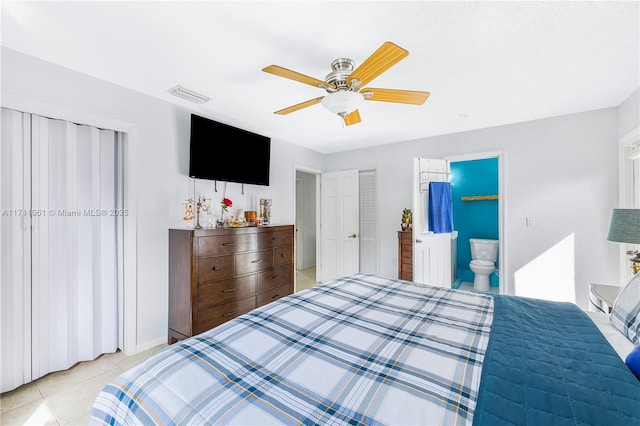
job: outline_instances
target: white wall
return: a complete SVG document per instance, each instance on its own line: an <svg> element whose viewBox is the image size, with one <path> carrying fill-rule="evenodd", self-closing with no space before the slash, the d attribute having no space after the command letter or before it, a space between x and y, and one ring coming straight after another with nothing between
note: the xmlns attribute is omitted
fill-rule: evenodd
<svg viewBox="0 0 640 426"><path fill-rule="evenodd" d="M129 122L136 130L135 164L130 164L133 174L124 179L135 179L136 199L137 229L135 237L137 243L137 318L136 341L138 351L166 341L168 318L168 228L184 226L181 220L183 211L180 202L193 195L193 181L187 177L188 157L189 111L160 100L22 54L2 47L2 102L5 107L5 99L16 96L24 100L24 106L48 104L52 112L64 111L67 118L75 115L81 121L88 115ZM272 143L270 187L245 186L245 196L241 195L240 184L228 184L226 195L234 201L234 208L253 209L258 197L273 198L273 223L293 223L294 163L321 170L323 158L320 154L274 139ZM198 180L195 194L216 198L212 182ZM194 110L198 114L207 115L203 110Z"/></svg>
<svg viewBox="0 0 640 426"><path fill-rule="evenodd" d="M438 158L475 153L501 151L503 155L504 191L500 194L504 204L504 263L501 269L502 281L507 283L510 292L514 292L514 275L519 272L520 285L550 285L547 279L560 280L560 285L575 286L576 301L580 306L587 307L589 282L616 282L618 278L616 246L606 240L610 212L617 202L617 110L613 108L462 133L434 137L368 149L327 155L327 163L332 170L376 168L379 177L380 257L380 274L396 277L397 237L402 210L411 206L412 176L412 157ZM568 274L566 264L546 266L553 269L541 280L523 272L528 264L540 256L556 258L558 246L565 251L572 246L574 253L566 253L569 262L574 254L575 263ZM535 227L525 227L525 216L535 219Z"/></svg>
<svg viewBox="0 0 640 426"><path fill-rule="evenodd" d="M640 124L640 89L636 89L618 108L618 136L620 137L624 136L629 132L636 129Z"/></svg>

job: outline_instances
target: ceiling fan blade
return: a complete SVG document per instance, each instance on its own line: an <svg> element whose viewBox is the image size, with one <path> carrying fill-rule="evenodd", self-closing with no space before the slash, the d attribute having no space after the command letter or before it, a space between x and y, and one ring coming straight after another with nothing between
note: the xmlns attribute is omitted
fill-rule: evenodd
<svg viewBox="0 0 640 426"><path fill-rule="evenodd" d="M285 115L299 110L316 104L320 102L324 98L322 97L318 97L289 107L282 109L278 111L274 112L274 114L283 115Z"/></svg>
<svg viewBox="0 0 640 426"><path fill-rule="evenodd" d="M326 86L335 87L331 84L328 84L323 81L288 69L275 65L271 65L262 69L262 71L286 78L316 87L322 87Z"/></svg>
<svg viewBox="0 0 640 426"><path fill-rule="evenodd" d="M348 126L359 123L361 122L361 118L358 110L354 110L354 111L346 115L344 118L345 125Z"/></svg>
<svg viewBox="0 0 640 426"><path fill-rule="evenodd" d="M356 79L360 81L360 86L364 86L378 76L405 57L410 53L406 50L390 42L386 42L359 66L353 71L347 79L347 83L350 84L352 80Z"/></svg>
<svg viewBox="0 0 640 426"><path fill-rule="evenodd" d="M393 102L418 105L422 105L430 95L430 92L389 89L373 88L364 88L360 93L364 95L366 100L376 101ZM372 96L367 96L367 93L372 93Z"/></svg>

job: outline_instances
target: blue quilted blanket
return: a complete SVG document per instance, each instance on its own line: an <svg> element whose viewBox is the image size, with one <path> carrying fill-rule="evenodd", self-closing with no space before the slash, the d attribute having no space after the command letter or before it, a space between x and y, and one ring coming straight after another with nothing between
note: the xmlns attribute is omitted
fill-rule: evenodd
<svg viewBox="0 0 640 426"><path fill-rule="evenodd" d="M497 295L494 300L494 319L481 379L478 400L473 419L473 425L640 425L640 384L585 313L573 304L552 302Z"/></svg>

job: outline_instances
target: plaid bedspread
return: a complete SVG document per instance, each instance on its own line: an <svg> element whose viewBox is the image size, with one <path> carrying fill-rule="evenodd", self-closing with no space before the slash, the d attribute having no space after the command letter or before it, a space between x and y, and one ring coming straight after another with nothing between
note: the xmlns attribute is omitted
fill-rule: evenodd
<svg viewBox="0 0 640 426"><path fill-rule="evenodd" d="M115 379L100 392L93 406L90 424L322 424L455 425L472 423L483 362L493 317L493 301L491 297L367 275L354 275L294 294L262 307L202 334L175 344Z"/></svg>

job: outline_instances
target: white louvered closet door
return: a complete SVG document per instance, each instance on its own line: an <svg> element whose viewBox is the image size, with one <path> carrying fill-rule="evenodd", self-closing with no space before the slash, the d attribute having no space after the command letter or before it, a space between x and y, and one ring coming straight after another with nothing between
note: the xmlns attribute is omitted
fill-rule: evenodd
<svg viewBox="0 0 640 426"><path fill-rule="evenodd" d="M31 375L25 374L22 384L53 371L64 370L78 362L93 359L102 353L115 352L118 344L118 283L121 278L121 251L119 247L122 217L119 213L121 195L118 171L121 136L115 132L32 115L23 145L29 146L30 158L21 174L15 169L10 178L23 177L21 184L31 215L23 217L22 240L31 242L30 251L24 249L22 259L14 255L11 262L30 264L31 275L21 274L22 283L15 281L3 282L3 315L2 336L3 348L14 340L23 339L22 350ZM5 311L12 311L10 323L25 317L30 307L30 336L6 329L4 322ZM26 289L24 307L5 304L5 286L15 293L20 285ZM6 363L3 355L3 372L18 364L15 356ZM2 184L4 209L4 192L12 186L11 178L5 181L3 176ZM17 234L12 234L12 244L25 246ZM6 383L2 377L2 392L15 387ZM14 114L3 110L3 119ZM7 262L2 256L3 271ZM6 142L3 130L3 151ZM5 159L3 154L2 165L4 171ZM19 144L12 140L11 146Z"/></svg>
<svg viewBox="0 0 640 426"><path fill-rule="evenodd" d="M377 215L378 208L377 203L377 195L376 174L376 170L369 170L359 172L359 179L360 191L359 195L360 211L360 273L378 274L378 238Z"/></svg>

